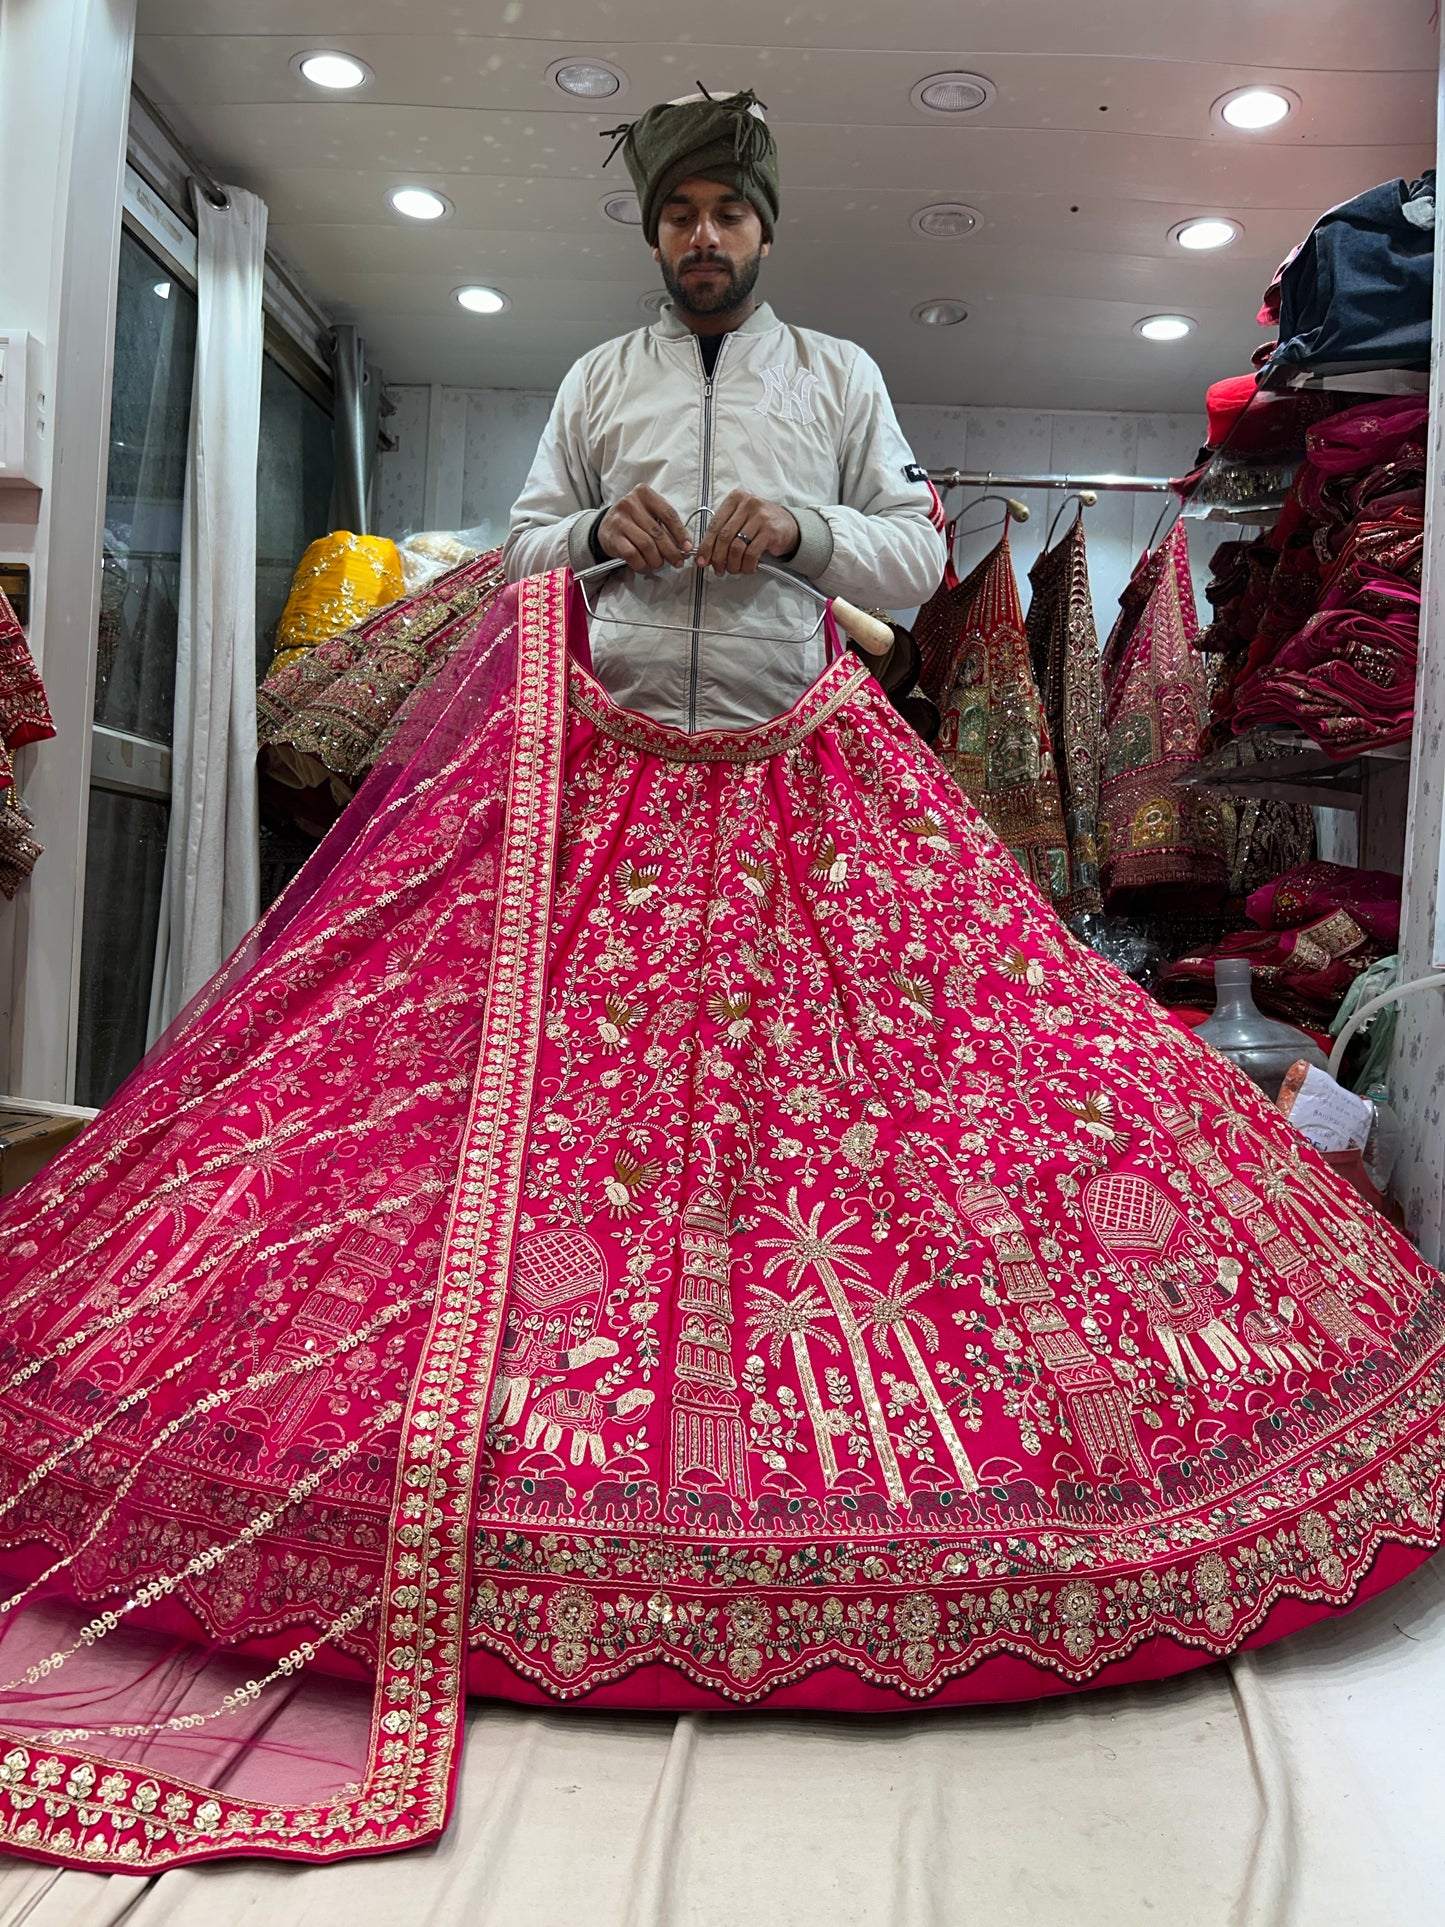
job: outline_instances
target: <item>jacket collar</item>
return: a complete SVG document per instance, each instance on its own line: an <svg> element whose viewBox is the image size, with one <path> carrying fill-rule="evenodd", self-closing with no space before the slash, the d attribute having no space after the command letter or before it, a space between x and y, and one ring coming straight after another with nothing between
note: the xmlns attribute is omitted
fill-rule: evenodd
<svg viewBox="0 0 1445 1927"><path fill-rule="evenodd" d="M651 332L665 338L691 337L692 331L676 312L672 303L668 301L663 305L656 320L651 326ZM734 332L743 335L757 335L777 328L781 325L769 303L762 302Z"/></svg>

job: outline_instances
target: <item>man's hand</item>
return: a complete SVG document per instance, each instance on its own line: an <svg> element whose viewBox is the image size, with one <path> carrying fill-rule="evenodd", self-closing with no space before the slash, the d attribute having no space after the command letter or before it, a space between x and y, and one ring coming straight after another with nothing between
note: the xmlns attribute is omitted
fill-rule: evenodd
<svg viewBox="0 0 1445 1927"><path fill-rule="evenodd" d="M611 557L622 560L639 572L651 572L684 562L693 549L692 541L676 511L656 491L642 484L620 499L607 513L597 531L597 543Z"/></svg>
<svg viewBox="0 0 1445 1927"><path fill-rule="evenodd" d="M745 491L733 489L717 508L696 552L695 565L700 568L711 566L716 574L755 573L763 556L770 554L784 561L795 552L801 539L801 530L790 510Z"/></svg>

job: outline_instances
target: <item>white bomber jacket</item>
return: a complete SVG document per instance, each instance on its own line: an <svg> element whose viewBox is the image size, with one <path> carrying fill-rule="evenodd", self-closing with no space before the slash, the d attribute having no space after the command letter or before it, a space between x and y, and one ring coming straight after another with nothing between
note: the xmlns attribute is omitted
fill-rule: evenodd
<svg viewBox="0 0 1445 1927"><path fill-rule="evenodd" d="M826 592L867 607L902 608L926 601L942 579L944 540L930 519L935 499L902 434L879 370L866 352L850 342L782 323L765 303L722 341L712 380L706 380L698 340L668 305L654 325L603 344L575 363L562 384L524 489L513 510L504 556L509 580L569 565L578 573L594 564L588 536L599 511L643 483L674 505L696 541L702 507L715 508L735 486L784 504L799 521L801 544L786 566ZM686 731L745 728L787 710L822 671L826 658L816 597L767 575L720 577L689 567L648 576L625 570L593 580L590 646L595 673L616 702Z"/></svg>

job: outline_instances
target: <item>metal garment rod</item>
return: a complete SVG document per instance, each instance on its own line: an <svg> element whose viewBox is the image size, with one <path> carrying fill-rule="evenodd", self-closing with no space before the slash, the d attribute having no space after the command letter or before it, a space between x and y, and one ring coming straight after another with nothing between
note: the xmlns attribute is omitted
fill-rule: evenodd
<svg viewBox="0 0 1445 1927"><path fill-rule="evenodd" d="M980 471L966 471L955 468L928 470L931 481L948 487L973 486L1003 489L1047 489L1071 491L1086 489L1106 491L1153 493L1167 493L1175 486L1170 478L1133 476L1114 474L1046 474L1027 476L1012 476Z"/></svg>

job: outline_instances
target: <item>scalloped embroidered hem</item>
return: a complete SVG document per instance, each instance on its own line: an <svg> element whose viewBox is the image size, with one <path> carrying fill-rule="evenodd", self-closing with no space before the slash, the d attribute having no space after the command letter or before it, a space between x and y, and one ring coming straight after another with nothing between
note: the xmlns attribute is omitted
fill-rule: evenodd
<svg viewBox="0 0 1445 1927"><path fill-rule="evenodd" d="M860 1662L823 1655L758 1690L741 1689L735 1681L716 1683L679 1657L643 1659L628 1668L597 1673L579 1688L557 1686L522 1656L474 1649L468 1665L468 1691L475 1697L542 1706L575 1705L586 1711L726 1712L884 1714L1031 1701L1075 1692L1158 1682L1221 1661L1236 1652L1270 1644L1353 1609L1396 1584L1435 1554L1436 1546L1386 1538L1355 1590L1345 1599L1310 1599L1291 1595L1264 1609L1262 1621L1226 1646L1187 1640L1175 1628L1143 1633L1130 1649L1085 1668L1052 1665L1002 1639L926 1687L897 1680Z"/></svg>
<svg viewBox="0 0 1445 1927"><path fill-rule="evenodd" d="M1285 1511L1243 1491L1219 1498L1257 1523L1213 1536L1203 1514L1137 1525L1205 1549L1146 1561L1103 1557L1105 1534L1072 1549L1056 1531L1046 1552L1033 1532L987 1543L891 1540L822 1548L806 1541L790 1549L791 1581L777 1570L776 1549L738 1542L723 1546L488 1531L479 1547L480 1583L469 1614L468 1690L474 1694L616 1707L775 1706L836 1710L1015 1699L1173 1675L1350 1609L1432 1556L1445 1508L1445 1421L1437 1412L1378 1474L1367 1474ZM1442 1396L1445 1375L1434 1365L1394 1403L1398 1415ZM1362 1432L1388 1430L1390 1411L1380 1407L1361 1421ZM1291 1466L1275 1476L1284 1484L1307 1473ZM829 1566L841 1564L849 1579L829 1581Z"/></svg>

